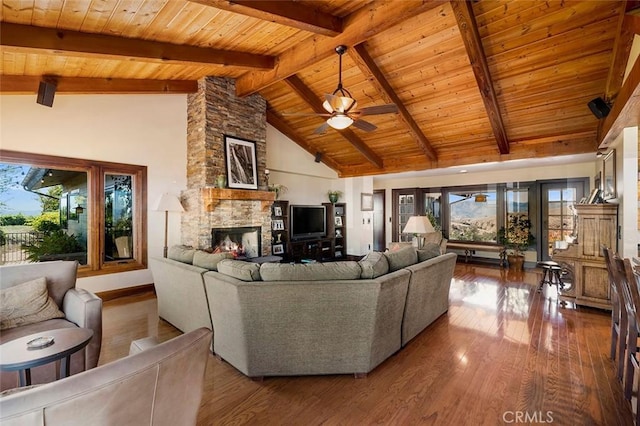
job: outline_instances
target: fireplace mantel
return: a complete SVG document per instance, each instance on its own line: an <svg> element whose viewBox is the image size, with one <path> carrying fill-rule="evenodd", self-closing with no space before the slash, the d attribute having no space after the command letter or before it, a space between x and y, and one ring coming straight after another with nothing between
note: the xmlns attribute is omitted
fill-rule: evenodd
<svg viewBox="0 0 640 426"><path fill-rule="evenodd" d="M262 201L262 210L265 211L269 209L275 199L276 193L272 191L246 190L240 189L232 189L208 188L202 188L202 195L206 211L210 212L214 210L221 200L241 200Z"/></svg>

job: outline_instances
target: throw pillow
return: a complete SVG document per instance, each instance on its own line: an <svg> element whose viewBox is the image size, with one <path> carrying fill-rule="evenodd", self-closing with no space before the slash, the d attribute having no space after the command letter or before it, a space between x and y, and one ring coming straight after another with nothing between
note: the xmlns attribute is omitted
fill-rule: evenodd
<svg viewBox="0 0 640 426"><path fill-rule="evenodd" d="M412 246L408 246L394 252L385 252L384 254L387 259L389 263L389 272L393 272L403 268L414 264L418 262L417 250Z"/></svg>
<svg viewBox="0 0 640 426"><path fill-rule="evenodd" d="M243 281L261 281L260 265L256 263L247 262L231 259L223 259L217 263L218 272Z"/></svg>
<svg viewBox="0 0 640 426"><path fill-rule="evenodd" d="M228 252L213 253L209 253L205 251L200 250L196 250L193 256L193 266L204 268L209 270L218 271L217 266L220 261L224 259L233 259L232 253Z"/></svg>
<svg viewBox="0 0 640 426"><path fill-rule="evenodd" d="M46 278L41 277L0 291L0 330L3 330L29 324L36 323L56 318L64 318L65 314L61 311L53 300L48 294L47 287Z"/></svg>
<svg viewBox="0 0 640 426"><path fill-rule="evenodd" d="M377 252L369 252L365 257L358 262L362 270L360 278L365 279L373 279L386 274L389 270L389 265L388 261L386 257L383 253Z"/></svg>
<svg viewBox="0 0 640 426"><path fill-rule="evenodd" d="M175 245L169 248L167 258L178 261L183 263L192 264L194 255L196 250L192 246L179 245Z"/></svg>
<svg viewBox="0 0 640 426"><path fill-rule="evenodd" d="M352 280L359 279L361 275L361 268L356 261L342 261L336 262L301 264L286 264L266 263L261 265L260 271L263 281L320 281L343 280Z"/></svg>
<svg viewBox="0 0 640 426"><path fill-rule="evenodd" d="M418 255L418 262L422 262L441 255L440 248L439 244L431 243L426 243L423 248L417 251Z"/></svg>

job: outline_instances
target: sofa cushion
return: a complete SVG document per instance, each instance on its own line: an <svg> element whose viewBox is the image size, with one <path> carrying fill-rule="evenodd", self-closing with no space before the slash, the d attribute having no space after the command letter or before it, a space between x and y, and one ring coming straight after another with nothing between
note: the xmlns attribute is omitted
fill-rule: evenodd
<svg viewBox="0 0 640 426"><path fill-rule="evenodd" d="M403 268L414 264L418 262L417 250L412 246L408 246L400 249L396 251L391 251L383 253L387 259L389 263L389 272L393 272Z"/></svg>
<svg viewBox="0 0 640 426"><path fill-rule="evenodd" d="M196 251L193 247L184 245L174 245L169 248L167 258L178 261L183 263L192 264L194 255Z"/></svg>
<svg viewBox="0 0 640 426"><path fill-rule="evenodd" d="M0 291L0 330L12 328L24 325L36 323L56 318L64 318L65 314L61 311L53 300L48 294L47 287L46 278L42 277Z"/></svg>
<svg viewBox="0 0 640 426"><path fill-rule="evenodd" d="M360 278L365 279L373 279L386 274L389 270L389 263L386 257L383 253L373 251L368 253L365 257L358 262L362 270Z"/></svg>
<svg viewBox="0 0 640 426"><path fill-rule="evenodd" d="M199 267L210 270L217 271L217 266L220 261L224 259L233 259L233 255L229 252L213 253L209 253L205 251L201 250L196 250L193 256L193 266Z"/></svg>
<svg viewBox="0 0 640 426"><path fill-rule="evenodd" d="M354 280L360 278L362 270L358 262L352 261L340 261L338 262L317 263L303 264L284 264L266 263L261 265L260 271L263 281L319 281L342 280Z"/></svg>
<svg viewBox="0 0 640 426"><path fill-rule="evenodd" d="M260 265L256 263L247 262L231 259L224 259L217 263L218 272L243 281L261 281Z"/></svg>
<svg viewBox="0 0 640 426"><path fill-rule="evenodd" d="M441 250L439 244L431 243L426 243L422 249L417 250L418 258L418 262L422 262L441 255Z"/></svg>

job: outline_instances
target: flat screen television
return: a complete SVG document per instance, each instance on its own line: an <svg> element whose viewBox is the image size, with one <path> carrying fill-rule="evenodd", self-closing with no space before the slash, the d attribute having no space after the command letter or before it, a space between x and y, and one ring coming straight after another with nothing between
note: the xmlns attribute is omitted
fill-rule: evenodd
<svg viewBox="0 0 640 426"><path fill-rule="evenodd" d="M290 205L290 228L291 232L290 237L293 240L297 240L326 237L326 210L325 206L305 205Z"/></svg>

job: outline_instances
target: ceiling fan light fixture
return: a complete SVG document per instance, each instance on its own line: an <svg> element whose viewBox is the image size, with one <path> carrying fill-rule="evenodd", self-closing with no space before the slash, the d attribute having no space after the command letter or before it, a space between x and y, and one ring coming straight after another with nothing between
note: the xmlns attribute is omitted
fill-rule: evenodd
<svg viewBox="0 0 640 426"><path fill-rule="evenodd" d="M343 114L336 114L328 119L327 122L333 129L341 130L346 128L353 124L354 120L348 116Z"/></svg>

